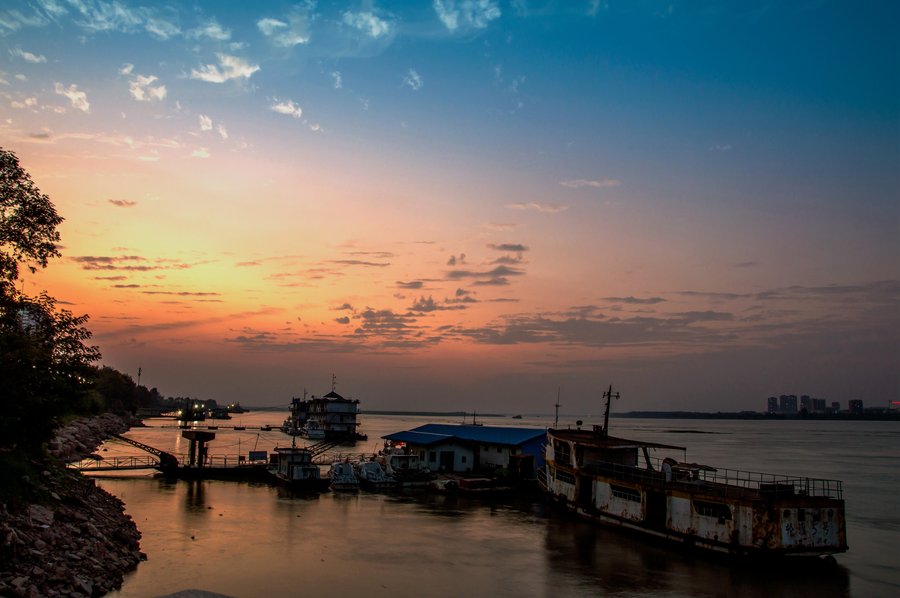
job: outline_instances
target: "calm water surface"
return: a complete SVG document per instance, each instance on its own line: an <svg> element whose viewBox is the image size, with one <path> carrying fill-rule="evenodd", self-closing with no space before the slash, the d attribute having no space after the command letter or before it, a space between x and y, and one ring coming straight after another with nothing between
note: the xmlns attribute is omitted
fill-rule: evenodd
<svg viewBox="0 0 900 598"><path fill-rule="evenodd" d="M761 569L680 551L576 520L529 499L488 500L418 494L331 493L310 497L292 496L273 486L228 482L169 482L147 475L98 478L98 484L123 500L142 532L142 549L150 558L129 575L117 596L159 596L193 588L239 597L317 594L355 596L825 596L900 596L900 520L898 458L900 454L900 425L888 422L776 422L613 419L614 434L688 447L687 459L723 467L844 480L850 551L837 557L838 567L788 565ZM290 444L281 432L219 430L209 453L233 455ZM370 440L351 450L368 453L378 449L379 436L440 419L405 416L364 416L364 426ZM150 420L151 428L133 429L128 436L165 450L188 452L177 428L163 428L164 420ZM221 424L255 425L279 423L281 413L252 412ZM546 425L552 421L536 418L520 420L484 418L485 425ZM134 448L111 442L103 455L134 454Z"/></svg>

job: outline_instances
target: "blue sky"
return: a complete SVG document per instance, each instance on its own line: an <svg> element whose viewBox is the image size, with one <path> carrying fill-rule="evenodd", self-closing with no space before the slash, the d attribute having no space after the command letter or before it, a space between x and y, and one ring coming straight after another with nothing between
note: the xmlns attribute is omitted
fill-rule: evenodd
<svg viewBox="0 0 900 598"><path fill-rule="evenodd" d="M46 288L79 313L88 313L105 362L132 373L139 365L161 392L272 404L337 372L358 395L384 407L407 407L423 394L442 405L478 389L491 389L495 409L538 410L561 384L581 398L613 381L623 385L635 408L757 408L769 394L806 393L840 401L897 399L898 167L900 163L898 9L896 2L540 2L484 0L389 2L150 3L98 0L7 2L0 11L0 140L16 153L63 215L64 258L25 286Z"/></svg>

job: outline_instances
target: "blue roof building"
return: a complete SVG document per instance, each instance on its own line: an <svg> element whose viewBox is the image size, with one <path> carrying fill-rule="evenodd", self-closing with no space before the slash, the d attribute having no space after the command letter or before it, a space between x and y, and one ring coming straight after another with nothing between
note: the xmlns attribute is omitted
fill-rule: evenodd
<svg viewBox="0 0 900 598"><path fill-rule="evenodd" d="M533 477L536 470L544 465L543 448L547 430L534 428L506 427L459 424L427 424L413 429L382 436L386 440L405 444L408 452L417 453L423 466L434 471L465 472L507 468L520 477Z"/></svg>

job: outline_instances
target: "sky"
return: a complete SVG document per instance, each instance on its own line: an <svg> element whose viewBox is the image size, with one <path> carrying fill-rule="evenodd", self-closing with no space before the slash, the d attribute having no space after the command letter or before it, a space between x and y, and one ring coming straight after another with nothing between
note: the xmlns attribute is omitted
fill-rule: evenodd
<svg viewBox="0 0 900 598"><path fill-rule="evenodd" d="M612 410L764 410L768 395L795 394L878 407L898 398L900 353L900 210L900 4L893 2L756 2L449 0L413 2L136 2L97 0L6 0L0 10L0 146L13 151L63 217L61 257L21 283L29 294L46 290L75 314L86 314L104 362L167 395L258 405L287 405L293 395L327 393L334 373L340 394L361 400L360 408L551 414L559 393L562 412L601 413L603 392L610 384L622 394Z"/></svg>

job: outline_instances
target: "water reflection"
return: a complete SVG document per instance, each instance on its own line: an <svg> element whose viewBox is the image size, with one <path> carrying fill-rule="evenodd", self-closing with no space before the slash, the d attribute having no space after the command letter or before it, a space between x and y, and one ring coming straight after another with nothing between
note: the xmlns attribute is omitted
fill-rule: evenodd
<svg viewBox="0 0 900 598"><path fill-rule="evenodd" d="M546 529L545 553L551 574L548 578L548 588L569 588L577 592L592 589L599 594L669 594L699 596L746 596L791 597L799 595L841 597L850 595L848 572L841 566L817 560L804 559L779 563L762 561L747 562L674 548L667 544L654 544L628 533L612 530L552 513Z"/></svg>

